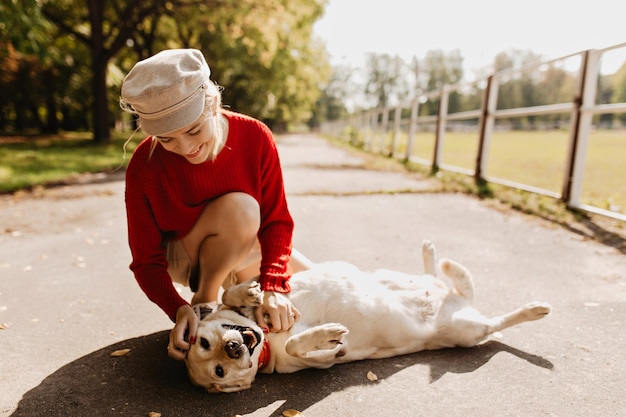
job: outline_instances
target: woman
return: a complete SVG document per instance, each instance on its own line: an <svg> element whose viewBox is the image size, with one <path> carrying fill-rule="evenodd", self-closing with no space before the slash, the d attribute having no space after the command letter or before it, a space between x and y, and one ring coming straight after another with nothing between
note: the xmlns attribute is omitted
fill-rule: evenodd
<svg viewBox="0 0 626 417"><path fill-rule="evenodd" d="M263 305L257 310L257 322L267 329L263 316L269 316L274 333L289 329L299 317L299 313L284 294L290 292L289 281L292 272L306 268L307 261L297 259L297 251L291 256L294 224L288 209L278 153L270 130L258 120L222 109L220 90L210 79L210 70L201 52L193 49L175 49L163 51L136 64L124 79L120 102L123 109L136 115L141 128L150 135L135 150L126 172L126 204L130 247L133 259L130 267L144 293L175 322L169 338L168 351L172 358L182 360L195 340L199 320L217 306L220 286L226 286L258 276L261 287L265 292ZM190 304L175 290L174 282L189 286L194 293Z"/></svg>

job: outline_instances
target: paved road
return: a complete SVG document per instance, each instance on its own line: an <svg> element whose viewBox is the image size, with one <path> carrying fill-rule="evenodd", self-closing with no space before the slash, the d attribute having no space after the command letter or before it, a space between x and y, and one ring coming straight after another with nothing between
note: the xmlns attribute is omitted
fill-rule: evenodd
<svg viewBox="0 0 626 417"><path fill-rule="evenodd" d="M426 237L434 241L440 254L460 261L474 273L477 284L477 306L486 314L499 314L532 300L551 302L555 311L546 319L506 330L502 336L479 347L419 353L396 358L347 364L324 370L307 370L289 375L259 375L253 389L242 393L210 395L188 383L183 364L167 358L166 341L171 322L140 291L127 267L130 261L126 238L122 175L94 179L88 183L48 190L39 196L0 197L0 358L0 416L145 416L154 411L166 416L280 416L285 409L298 409L307 417L356 416L626 416L626 365L624 360L626 313L626 254L520 213L495 209L470 196L432 193L433 183L401 173L364 170L362 159L313 135L294 135L278 138L290 207L296 222L295 245L315 261L346 259L366 269L384 267L407 271L420 271L419 243ZM111 357L113 350L132 349L127 356ZM366 378L369 370L379 377L375 383Z"/></svg>

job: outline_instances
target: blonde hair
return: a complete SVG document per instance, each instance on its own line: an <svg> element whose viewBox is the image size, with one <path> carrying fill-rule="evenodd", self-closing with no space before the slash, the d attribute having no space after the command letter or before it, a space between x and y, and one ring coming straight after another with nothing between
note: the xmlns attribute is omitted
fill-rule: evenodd
<svg viewBox="0 0 626 417"><path fill-rule="evenodd" d="M212 82L208 82L205 91L205 98L204 107L201 115L208 123L208 127L213 140L210 144L211 148L209 154L210 160L215 160L226 141L225 133L227 125L221 114L222 103L221 90L223 88ZM149 155L150 159L158 142L158 136L153 135Z"/></svg>

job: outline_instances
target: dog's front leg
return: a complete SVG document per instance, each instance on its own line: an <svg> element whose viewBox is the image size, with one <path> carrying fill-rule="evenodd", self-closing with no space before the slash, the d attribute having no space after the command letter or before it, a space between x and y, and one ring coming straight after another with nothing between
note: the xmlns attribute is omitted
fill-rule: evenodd
<svg viewBox="0 0 626 417"><path fill-rule="evenodd" d="M344 336L348 334L349 330L344 326L338 323L327 323L306 330L289 338L285 345L286 352L290 355L295 357L304 358L308 357L310 353L321 351L332 351L338 348L343 342ZM332 352L334 357L336 352Z"/></svg>

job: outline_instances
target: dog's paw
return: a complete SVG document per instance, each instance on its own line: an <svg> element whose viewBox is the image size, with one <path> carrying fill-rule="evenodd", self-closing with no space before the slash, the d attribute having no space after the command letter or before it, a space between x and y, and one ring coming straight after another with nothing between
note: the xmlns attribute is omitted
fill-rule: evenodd
<svg viewBox="0 0 626 417"><path fill-rule="evenodd" d="M262 305L263 301L263 292L261 289L260 284L256 281L249 281L230 288L225 291L222 297L222 300L225 305L232 307L254 307Z"/></svg>
<svg viewBox="0 0 626 417"><path fill-rule="evenodd" d="M542 302L534 302L524 305L524 314L529 321L541 319L547 315L551 312L551 307L548 303Z"/></svg>
<svg viewBox="0 0 626 417"><path fill-rule="evenodd" d="M246 301L248 302L247 306L259 306L263 304L263 298L264 294L260 286L259 282L255 281L251 281L246 293Z"/></svg>
<svg viewBox="0 0 626 417"><path fill-rule="evenodd" d="M321 326L320 325L320 329L323 333L320 338L317 347L316 345L317 350L330 350L334 349L339 345L343 344L343 337L349 333L349 331L344 325L337 323L328 323Z"/></svg>

